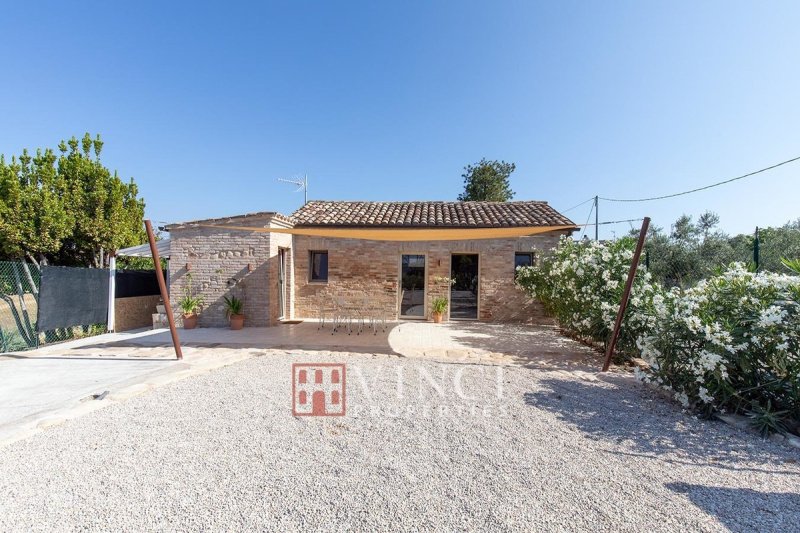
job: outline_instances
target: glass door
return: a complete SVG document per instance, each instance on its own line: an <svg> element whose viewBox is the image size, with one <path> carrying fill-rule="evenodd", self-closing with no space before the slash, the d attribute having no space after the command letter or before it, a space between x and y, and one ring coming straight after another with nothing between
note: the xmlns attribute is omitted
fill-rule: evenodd
<svg viewBox="0 0 800 533"><path fill-rule="evenodd" d="M456 280L451 287L450 319L478 319L479 269L479 254L452 254L451 259L451 279Z"/></svg>
<svg viewBox="0 0 800 533"><path fill-rule="evenodd" d="M425 255L419 255L403 254L401 260L400 283L401 290L400 295L400 316L408 318L425 318L425 282L426 278L425 263Z"/></svg>

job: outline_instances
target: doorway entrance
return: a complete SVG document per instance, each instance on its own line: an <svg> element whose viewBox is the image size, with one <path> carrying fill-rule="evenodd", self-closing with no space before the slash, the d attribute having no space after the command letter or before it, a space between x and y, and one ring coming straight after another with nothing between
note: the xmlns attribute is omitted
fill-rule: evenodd
<svg viewBox="0 0 800 533"><path fill-rule="evenodd" d="M479 254L451 254L451 279L455 280L451 286L450 303L450 319L461 319L474 320L478 318L479 272Z"/></svg>
<svg viewBox="0 0 800 533"><path fill-rule="evenodd" d="M426 256L419 254L403 254L401 258L400 281L400 309L399 316L405 318L424 318L425 314Z"/></svg>
<svg viewBox="0 0 800 533"><path fill-rule="evenodd" d="M287 319L286 298L286 284L287 262L287 249L283 248L279 248L278 253L279 266L278 283L279 319Z"/></svg>

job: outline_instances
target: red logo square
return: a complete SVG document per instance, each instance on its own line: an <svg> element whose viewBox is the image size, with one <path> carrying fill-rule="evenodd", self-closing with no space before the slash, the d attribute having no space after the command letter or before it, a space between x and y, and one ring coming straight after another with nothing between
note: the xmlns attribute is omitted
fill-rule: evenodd
<svg viewBox="0 0 800 533"><path fill-rule="evenodd" d="M344 416L346 409L346 371L345 364L333 363L293 363L292 368L292 412L294 416Z"/></svg>

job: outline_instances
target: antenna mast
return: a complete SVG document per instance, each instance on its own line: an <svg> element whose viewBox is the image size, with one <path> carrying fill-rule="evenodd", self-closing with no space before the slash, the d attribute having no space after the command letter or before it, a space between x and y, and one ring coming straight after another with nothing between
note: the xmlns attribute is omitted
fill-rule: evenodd
<svg viewBox="0 0 800 533"><path fill-rule="evenodd" d="M277 178L277 181L281 182L288 183L298 186L295 192L304 191L304 206L308 200L308 183L307 174L302 178L294 178L290 179L284 178Z"/></svg>

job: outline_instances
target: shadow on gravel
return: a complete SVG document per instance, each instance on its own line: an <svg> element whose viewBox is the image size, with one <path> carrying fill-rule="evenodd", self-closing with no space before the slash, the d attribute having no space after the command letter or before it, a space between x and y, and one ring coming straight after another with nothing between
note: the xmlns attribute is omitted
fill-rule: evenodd
<svg viewBox="0 0 800 533"><path fill-rule="evenodd" d="M457 342L472 348L501 353L508 356L516 363L526 367L544 370L553 369L563 370L576 369L591 371L599 370L602 364L601 354L561 334L554 326L475 322L458 322L457 325L448 324L458 330Z"/></svg>
<svg viewBox="0 0 800 533"><path fill-rule="evenodd" d="M766 529L778 531L789 531L796 530L798 526L797 521L800 514L800 494L792 493L762 492L749 489L705 486L679 482L677 483L666 483L666 487L678 493L685 494L692 503L705 512L715 517L724 525L732 531L762 531Z"/></svg>
<svg viewBox="0 0 800 533"><path fill-rule="evenodd" d="M678 406L657 393L632 382L629 377L608 374L593 382L545 377L536 383L543 389L523 394L525 404L554 413L563 421L577 428L593 440L614 443L616 449L607 449L606 453L652 458L668 463L699 465L732 470L750 471L800 476L798 472L765 468L753 468L752 463L768 466L768 462L796 462L798 454L793 450L779 446L713 421L696 421L681 411ZM619 445L626 447L626 451L619 450Z"/></svg>

